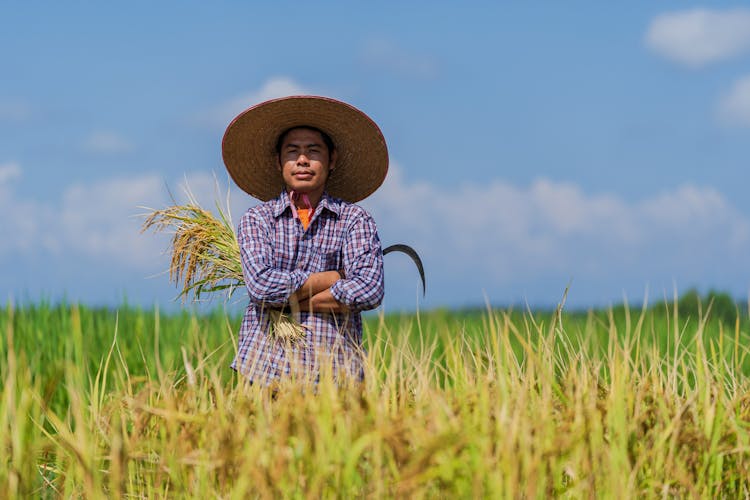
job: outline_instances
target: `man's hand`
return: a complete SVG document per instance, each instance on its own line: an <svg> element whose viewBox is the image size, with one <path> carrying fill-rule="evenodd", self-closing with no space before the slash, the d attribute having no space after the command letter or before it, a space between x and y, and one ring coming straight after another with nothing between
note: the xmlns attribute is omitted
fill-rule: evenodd
<svg viewBox="0 0 750 500"><path fill-rule="evenodd" d="M289 298L289 302L293 303L295 301L302 303L308 299L321 292L328 289L341 278L340 274L336 271L326 271L324 272L312 273L299 289L294 292Z"/></svg>
<svg viewBox="0 0 750 500"><path fill-rule="evenodd" d="M339 302L333 297L329 288L314 295L307 300L301 301L299 305L301 311L324 313L344 313L349 312L349 308L345 305Z"/></svg>

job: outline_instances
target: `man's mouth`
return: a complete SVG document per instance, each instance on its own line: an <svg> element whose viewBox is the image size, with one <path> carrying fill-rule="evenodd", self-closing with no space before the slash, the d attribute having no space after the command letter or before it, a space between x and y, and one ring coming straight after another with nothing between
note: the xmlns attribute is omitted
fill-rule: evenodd
<svg viewBox="0 0 750 500"><path fill-rule="evenodd" d="M308 180L312 178L313 174L310 172L298 172L293 174L293 177L300 180Z"/></svg>

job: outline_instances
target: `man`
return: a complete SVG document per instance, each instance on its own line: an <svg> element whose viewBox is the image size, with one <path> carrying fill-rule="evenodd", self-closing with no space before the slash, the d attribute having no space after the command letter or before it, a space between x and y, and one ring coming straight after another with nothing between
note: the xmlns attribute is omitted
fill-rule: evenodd
<svg viewBox="0 0 750 500"><path fill-rule="evenodd" d="M296 96L264 102L243 112L229 125L223 140L223 158L230 174L239 187L263 202L247 211L239 222L238 237L245 280L250 300L240 328L238 352L232 367L247 376L253 383L268 384L288 375L315 380L329 368L335 376L363 377L362 326L360 312L380 305L384 292L382 250L374 221L366 211L354 203L368 196L382 184L388 169L388 156L385 141L377 125L362 112L345 103L324 97ZM278 333L290 315L300 339L284 341Z"/></svg>

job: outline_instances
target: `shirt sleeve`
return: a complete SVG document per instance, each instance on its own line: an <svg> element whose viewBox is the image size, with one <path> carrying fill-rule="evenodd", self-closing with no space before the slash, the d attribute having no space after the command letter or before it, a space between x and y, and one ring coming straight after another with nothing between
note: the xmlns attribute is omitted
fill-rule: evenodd
<svg viewBox="0 0 750 500"><path fill-rule="evenodd" d="M237 235L240 252L243 273L250 300L259 304L265 304L275 306L285 304L290 295L300 288L308 278L310 273L302 270L284 271L273 267L273 257L272 234L269 222L256 213L248 212L241 219Z"/></svg>
<svg viewBox="0 0 750 500"><path fill-rule="evenodd" d="M383 300L384 288L383 258L381 245L374 220L368 213L361 217L357 217L352 225L348 230L344 240L343 259L345 278L336 282L331 288L331 295L339 302L354 310L368 310L379 306Z"/></svg>

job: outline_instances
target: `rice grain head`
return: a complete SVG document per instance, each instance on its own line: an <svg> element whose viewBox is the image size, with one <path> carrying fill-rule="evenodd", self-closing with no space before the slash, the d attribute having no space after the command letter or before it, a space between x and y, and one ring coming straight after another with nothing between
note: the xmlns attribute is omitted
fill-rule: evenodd
<svg viewBox="0 0 750 500"><path fill-rule="evenodd" d="M181 289L179 295L184 302L191 293L195 301L200 300L203 294L211 294L218 291L226 291L228 299L239 288L244 287L244 279L241 266L240 253L235 232L228 209L224 211L217 202L218 217L200 206L192 195L188 192L188 203L180 205L176 204L160 210L150 210L142 227L142 232L149 230L157 232L171 231L173 236L170 244L171 256L168 279Z"/></svg>

